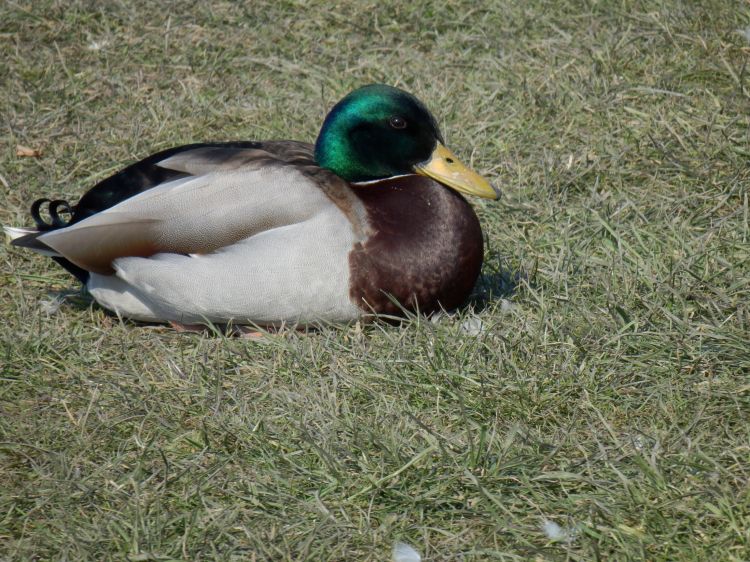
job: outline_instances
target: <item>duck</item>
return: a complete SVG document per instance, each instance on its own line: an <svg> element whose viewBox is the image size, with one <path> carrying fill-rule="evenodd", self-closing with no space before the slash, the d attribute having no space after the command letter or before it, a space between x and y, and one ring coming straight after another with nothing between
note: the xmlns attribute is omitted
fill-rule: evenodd
<svg viewBox="0 0 750 562"><path fill-rule="evenodd" d="M74 206L62 199L37 199L31 206L32 227L4 227L12 245L49 256L79 280L97 303L122 318L181 326L215 324L253 325L258 326L344 324L385 316L402 316L410 312L425 314L458 308L469 296L480 273L484 256L483 235L477 215L464 196L497 199L501 192L486 179L464 164L446 147L434 116L416 96L393 86L372 84L355 89L334 105L325 118L315 143L278 140L197 143L165 149L130 165L92 187Z"/></svg>

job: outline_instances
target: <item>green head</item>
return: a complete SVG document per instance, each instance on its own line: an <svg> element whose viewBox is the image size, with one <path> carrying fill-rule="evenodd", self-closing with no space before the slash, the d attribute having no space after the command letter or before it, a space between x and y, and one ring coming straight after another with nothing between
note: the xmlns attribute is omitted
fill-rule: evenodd
<svg viewBox="0 0 750 562"><path fill-rule="evenodd" d="M350 182L359 182L415 173L428 176L447 186L463 193L496 199L500 193L489 182L462 164L455 155L445 147L435 119L422 103L412 95L397 88L379 84L373 84L354 90L335 105L326 117L315 145L315 158L318 164Z"/></svg>
<svg viewBox="0 0 750 562"><path fill-rule="evenodd" d="M439 130L434 118L422 103L412 95L395 87L379 84L373 84L356 89L336 104L326 117L315 145L315 157L319 165L332 171L347 181L363 181L414 173L414 166L429 159L441 137Z"/></svg>

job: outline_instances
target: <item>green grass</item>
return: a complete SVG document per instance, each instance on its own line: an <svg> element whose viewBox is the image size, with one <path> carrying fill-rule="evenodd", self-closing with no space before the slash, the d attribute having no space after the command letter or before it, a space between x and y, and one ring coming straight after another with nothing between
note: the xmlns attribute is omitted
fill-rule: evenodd
<svg viewBox="0 0 750 562"><path fill-rule="evenodd" d="M1 224L26 225L29 203L42 195L72 199L117 168L164 147L203 140L293 138L312 141L327 109L351 88L374 80L401 86L421 97L438 117L450 147L505 189L501 203L474 201L489 243L485 271L472 309L434 322L418 317L402 324L278 333L257 342L208 334L182 335L161 327L122 323L77 298L50 314L47 293L73 289L73 281L49 260L3 245L0 293L0 558L14 560L388 560L394 541L408 541L428 560L750 560L750 233L748 191L750 184L750 43L736 30L750 27L750 8L742 2L599 1L523 2L342 2L333 13L328 2L288 1L235 4L227 2L114 2L7 1L0 6ZM549 520L570 531L565 540L550 540L542 529ZM43 150L42 158L18 158L16 144Z"/></svg>

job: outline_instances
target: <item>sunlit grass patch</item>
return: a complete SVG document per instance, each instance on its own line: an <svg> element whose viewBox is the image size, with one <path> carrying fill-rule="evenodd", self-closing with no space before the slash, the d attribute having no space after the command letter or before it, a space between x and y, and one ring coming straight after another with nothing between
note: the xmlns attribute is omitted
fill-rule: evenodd
<svg viewBox="0 0 750 562"><path fill-rule="evenodd" d="M158 8L147 2L101 4L49 1L0 7L1 87L0 224L24 225L31 200L48 195L74 200L88 187L135 159L167 146L204 140L314 138L327 109L352 87L379 80L411 90L431 108L456 153L503 188L501 202L474 201L488 241L485 267L470 307L439 319L271 334L253 342L210 333L179 335L166 328L119 322L75 293L72 279L47 259L3 246L0 455L0 557L11 559L140 560L388 560L396 543L407 543L426 560L747 559L750 522L748 479L750 236L749 208L750 102L745 68L750 44L741 32L750 25L750 11L734 2L625 2L369 3L276 2L175 4ZM17 157L18 144L41 152L41 157Z"/></svg>

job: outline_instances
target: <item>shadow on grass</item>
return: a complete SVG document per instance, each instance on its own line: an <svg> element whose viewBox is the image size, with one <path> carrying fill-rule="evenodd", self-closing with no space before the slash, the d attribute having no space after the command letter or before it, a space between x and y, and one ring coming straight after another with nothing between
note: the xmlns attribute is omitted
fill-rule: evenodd
<svg viewBox="0 0 750 562"><path fill-rule="evenodd" d="M41 309L49 314L55 314L62 306L83 310L88 309L95 301L82 285L80 285L58 290L47 290L47 299L40 302Z"/></svg>
<svg viewBox="0 0 750 562"><path fill-rule="evenodd" d="M471 309L476 313L480 313L491 306L496 301L509 298L515 294L519 281L526 276L524 272L508 267L500 256L491 256L484 264L479 277L471 294L461 309Z"/></svg>

